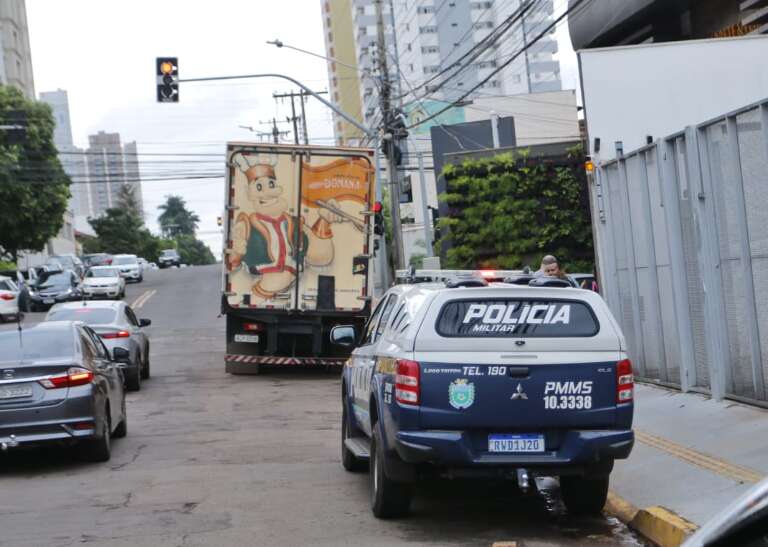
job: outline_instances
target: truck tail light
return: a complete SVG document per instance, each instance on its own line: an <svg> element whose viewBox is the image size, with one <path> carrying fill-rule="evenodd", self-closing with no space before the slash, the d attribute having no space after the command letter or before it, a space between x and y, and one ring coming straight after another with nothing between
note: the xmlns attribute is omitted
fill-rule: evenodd
<svg viewBox="0 0 768 547"><path fill-rule="evenodd" d="M631 360L626 359L618 362L616 366L617 384L617 404L633 402L633 393L634 383Z"/></svg>
<svg viewBox="0 0 768 547"><path fill-rule="evenodd" d="M98 334L103 339L130 338L130 332L122 330L121 331L109 332Z"/></svg>
<svg viewBox="0 0 768 547"><path fill-rule="evenodd" d="M79 367L72 367L65 373L43 379L38 382L46 389L56 389L68 387L73 387L88 384L92 382L94 377L94 373L87 369Z"/></svg>
<svg viewBox="0 0 768 547"><path fill-rule="evenodd" d="M419 363L409 360L396 360L395 398L397 402L410 405L420 405L420 384L419 386L420 370Z"/></svg>
<svg viewBox="0 0 768 547"><path fill-rule="evenodd" d="M264 325L261 323L254 322L252 323L245 323L244 322L243 327L245 331L254 332L262 332L264 329Z"/></svg>

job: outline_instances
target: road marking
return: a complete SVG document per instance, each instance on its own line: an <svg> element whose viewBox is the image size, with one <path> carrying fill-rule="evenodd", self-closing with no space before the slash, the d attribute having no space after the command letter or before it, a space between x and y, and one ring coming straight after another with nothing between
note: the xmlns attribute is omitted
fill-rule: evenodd
<svg viewBox="0 0 768 547"><path fill-rule="evenodd" d="M131 307L134 309L139 309L158 291L154 290L146 291L134 301Z"/></svg>
<svg viewBox="0 0 768 547"><path fill-rule="evenodd" d="M682 460L740 483L757 483L765 476L761 472L726 461L686 447L663 438L635 429L635 438L640 442L674 456Z"/></svg>

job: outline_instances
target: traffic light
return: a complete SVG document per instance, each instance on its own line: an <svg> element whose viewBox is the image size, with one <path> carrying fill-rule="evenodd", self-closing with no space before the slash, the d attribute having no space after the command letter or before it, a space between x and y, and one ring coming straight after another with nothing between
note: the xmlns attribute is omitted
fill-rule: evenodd
<svg viewBox="0 0 768 547"><path fill-rule="evenodd" d="M217 216L217 222L218 226L222 226L223 224L223 219L220 215L218 218Z"/></svg>
<svg viewBox="0 0 768 547"><path fill-rule="evenodd" d="M179 102L179 91L178 58L173 57L163 58L156 58L157 94L157 101L161 103L175 102Z"/></svg>
<svg viewBox="0 0 768 547"><path fill-rule="evenodd" d="M385 230L384 225L383 208L382 203L377 201L373 205L372 209L374 213L374 234L379 236L384 235Z"/></svg>

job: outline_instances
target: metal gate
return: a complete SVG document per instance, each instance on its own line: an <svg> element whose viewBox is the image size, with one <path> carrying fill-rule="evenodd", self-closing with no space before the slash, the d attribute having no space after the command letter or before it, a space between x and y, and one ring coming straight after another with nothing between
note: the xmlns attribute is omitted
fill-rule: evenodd
<svg viewBox="0 0 768 547"><path fill-rule="evenodd" d="M768 372L768 182L768 99L674 134L625 155L617 146L617 159L599 164L590 189L604 296L622 326L639 376L648 380L711 393L716 398L730 397L766 405L765 379Z"/></svg>

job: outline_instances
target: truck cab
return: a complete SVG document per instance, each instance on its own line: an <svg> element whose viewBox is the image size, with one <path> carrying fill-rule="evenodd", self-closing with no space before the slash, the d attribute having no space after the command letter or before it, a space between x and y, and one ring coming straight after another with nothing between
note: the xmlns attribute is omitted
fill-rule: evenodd
<svg viewBox="0 0 768 547"><path fill-rule="evenodd" d="M337 327L331 335L335 342L355 346L342 374L342 463L348 471L358 470L370 463L373 514L381 518L399 516L408 512L414 483L423 476L508 478L526 489L536 475L559 477L564 504L573 514L598 513L605 503L614 460L628 457L633 445L633 376L622 332L601 297L594 292L564 287L562 282L537 279L532 287L468 276L465 280L396 285L382 298L362 333L348 327Z"/></svg>

